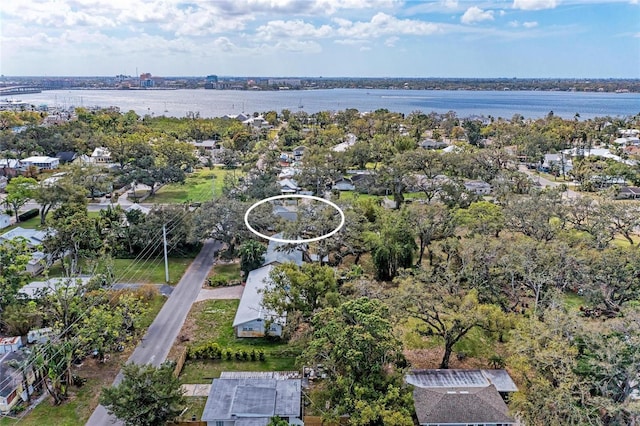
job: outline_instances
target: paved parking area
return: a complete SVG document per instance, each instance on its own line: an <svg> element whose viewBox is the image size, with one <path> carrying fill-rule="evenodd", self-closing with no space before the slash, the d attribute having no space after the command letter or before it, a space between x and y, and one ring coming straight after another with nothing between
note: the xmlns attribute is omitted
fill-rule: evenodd
<svg viewBox="0 0 640 426"><path fill-rule="evenodd" d="M181 386L184 391L184 396L191 397L199 396L206 397L209 395L210 387L211 389L211 384L184 384Z"/></svg>
<svg viewBox="0 0 640 426"><path fill-rule="evenodd" d="M214 289L205 288L201 289L196 299L196 303L197 302L205 300L226 299L240 299L244 288L241 284L236 286L213 288Z"/></svg>

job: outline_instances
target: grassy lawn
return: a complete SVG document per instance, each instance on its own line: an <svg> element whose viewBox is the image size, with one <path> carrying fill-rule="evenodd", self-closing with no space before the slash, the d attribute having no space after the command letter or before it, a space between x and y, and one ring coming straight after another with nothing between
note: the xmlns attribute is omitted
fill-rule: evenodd
<svg viewBox="0 0 640 426"><path fill-rule="evenodd" d="M196 416L196 420L200 420L203 413L207 398L208 397L186 397L186 410L183 415L176 420L181 421L192 421L192 416Z"/></svg>
<svg viewBox="0 0 640 426"><path fill-rule="evenodd" d="M136 261L136 259L113 259L113 269L115 272L116 282L127 283L165 284L165 275L164 262L163 257L146 261ZM173 285L178 283L193 259L191 258L168 258L169 268L169 284ZM64 275L60 262L56 262L48 271L48 277L63 277Z"/></svg>
<svg viewBox="0 0 640 426"><path fill-rule="evenodd" d="M240 276L240 263L231 263L227 264L216 264L212 269L208 277L221 277L228 281L239 281L241 277Z"/></svg>
<svg viewBox="0 0 640 426"><path fill-rule="evenodd" d="M185 364L180 377L181 383L210 383L212 379L218 377L222 371L272 371L295 370L295 358L299 354L299 350L279 341L275 340L256 338L236 338L232 327L232 323L239 303L239 300L208 300L194 304L181 334L189 334L188 346L193 346L207 342L215 342L224 349L229 348L235 350L246 350L247 352L263 350L266 356L265 361L253 361L221 360L217 361L195 360L189 360Z"/></svg>
<svg viewBox="0 0 640 426"><path fill-rule="evenodd" d="M214 197L218 197L222 195L222 189L224 180L224 176L228 173L233 173L233 170L218 168L212 170L206 169L199 170L188 176L183 184L168 184L159 189L154 196L147 198L144 202L151 203L171 203L202 202L209 201ZM241 173L238 169L235 173Z"/></svg>
<svg viewBox="0 0 640 426"><path fill-rule="evenodd" d="M130 343L123 353L113 354L111 359L106 363L99 363L90 358L86 359L81 367L75 368L73 373L87 379L85 385L79 388L70 387L68 401L59 406L52 406L49 398L44 401L19 421L8 418L0 418L0 426L5 426L17 424L24 426L73 426L85 424L97 405L100 392L102 387L111 385L122 365L126 361L137 344L137 340ZM166 300L164 296L158 295L149 301L149 310L142 321L142 326L145 330L154 319ZM145 333L141 332L140 337Z"/></svg>
<svg viewBox="0 0 640 426"><path fill-rule="evenodd" d="M138 262L134 259L114 259L114 268L118 282L136 282L160 284L165 283L165 275L164 262L163 257L145 262ZM169 284L176 284L181 278L192 261L192 258L168 258L169 270Z"/></svg>

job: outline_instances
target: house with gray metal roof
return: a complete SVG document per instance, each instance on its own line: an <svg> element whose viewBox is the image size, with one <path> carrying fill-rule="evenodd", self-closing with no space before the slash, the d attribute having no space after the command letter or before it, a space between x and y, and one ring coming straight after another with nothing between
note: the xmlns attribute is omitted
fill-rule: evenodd
<svg viewBox="0 0 640 426"><path fill-rule="evenodd" d="M302 265L303 261L303 254L302 250L294 245L290 245L283 243L270 240L265 255L265 259L262 266L277 263L285 263L292 262L298 265ZM274 238L284 239L283 233L273 234Z"/></svg>
<svg viewBox="0 0 640 426"><path fill-rule="evenodd" d="M270 264L249 272L236 314L233 322L233 326L237 337L264 337L265 335L282 336L282 330L285 320L274 312L266 309L262 305L262 291L268 286L269 280L269 274L275 265Z"/></svg>
<svg viewBox="0 0 640 426"><path fill-rule="evenodd" d="M267 426L271 417L278 416L294 425L302 425L301 414L301 380L281 378L277 376L266 378L241 377L235 378L214 379L210 391L201 419L206 422L208 426Z"/></svg>
<svg viewBox="0 0 640 426"><path fill-rule="evenodd" d="M17 238L24 238L26 241L29 247L33 248L38 246L42 244L46 238L47 234L46 232L32 229L26 229L21 227L17 227L5 233L0 235L0 243L4 240L11 240Z"/></svg>

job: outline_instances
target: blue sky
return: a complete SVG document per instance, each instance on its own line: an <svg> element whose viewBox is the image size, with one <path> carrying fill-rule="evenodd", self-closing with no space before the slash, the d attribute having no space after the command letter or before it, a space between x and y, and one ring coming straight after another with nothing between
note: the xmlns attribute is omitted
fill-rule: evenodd
<svg viewBox="0 0 640 426"><path fill-rule="evenodd" d="M245 76L443 77L640 78L640 0L504 0L470 1L458 0L408 1L392 0L10 0L3 0L0 10L0 75L110 75L148 72L158 76L200 76L209 74Z"/></svg>

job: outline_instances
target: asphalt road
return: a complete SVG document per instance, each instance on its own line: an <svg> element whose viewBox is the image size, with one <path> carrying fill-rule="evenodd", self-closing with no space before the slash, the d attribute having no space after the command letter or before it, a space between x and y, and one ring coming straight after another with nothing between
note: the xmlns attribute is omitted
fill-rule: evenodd
<svg viewBox="0 0 640 426"><path fill-rule="evenodd" d="M560 182L555 182L547 179L541 176L537 173L530 170L525 167L527 166L520 165L519 170L530 176L534 180L540 183L541 187L551 187L553 188L558 187L563 184ZM577 192L567 188L563 195L567 198L577 198L581 196L581 194Z"/></svg>
<svg viewBox="0 0 640 426"><path fill-rule="evenodd" d="M222 243L208 239L202 249L185 273L158 314L140 343L129 358L128 363L160 365L166 358L182 326L193 303L197 297L204 281L213 265L214 253L222 247ZM123 425L113 417L109 416L105 408L99 404L86 424L90 426L104 426L116 424ZM122 372L120 372L114 382L114 386L122 380Z"/></svg>

